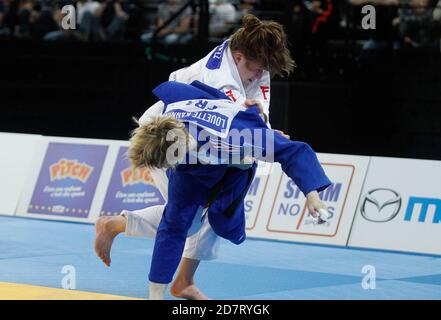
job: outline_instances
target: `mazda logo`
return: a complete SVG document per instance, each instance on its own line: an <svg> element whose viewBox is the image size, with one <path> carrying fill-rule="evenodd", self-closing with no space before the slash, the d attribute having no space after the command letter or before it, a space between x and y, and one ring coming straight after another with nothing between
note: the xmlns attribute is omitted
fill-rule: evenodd
<svg viewBox="0 0 441 320"><path fill-rule="evenodd" d="M395 191L391 189L385 188L377 188L371 190L365 195L360 208L362 216L367 220L373 222L386 222L390 221L396 217L400 210L402 201L401 196Z"/></svg>

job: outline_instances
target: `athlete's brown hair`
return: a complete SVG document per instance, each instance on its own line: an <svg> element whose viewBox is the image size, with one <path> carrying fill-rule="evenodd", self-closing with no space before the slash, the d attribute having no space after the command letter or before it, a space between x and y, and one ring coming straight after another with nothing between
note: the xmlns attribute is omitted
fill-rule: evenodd
<svg viewBox="0 0 441 320"><path fill-rule="evenodd" d="M244 16L242 26L231 36L229 45L232 52L240 52L244 54L247 59L254 61L258 61L264 64L265 68L269 69L271 75L277 75L282 76L291 74L296 65L290 54L285 33L282 25L273 21L262 21L252 14L248 14Z"/></svg>

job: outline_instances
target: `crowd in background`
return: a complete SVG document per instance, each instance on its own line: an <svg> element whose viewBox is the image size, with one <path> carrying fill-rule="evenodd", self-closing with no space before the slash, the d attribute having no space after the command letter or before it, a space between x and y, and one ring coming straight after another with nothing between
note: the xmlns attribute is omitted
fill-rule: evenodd
<svg viewBox="0 0 441 320"><path fill-rule="evenodd" d="M424 48L431 47L440 47L441 11L441 1L437 0L377 0L373 1L363 0L349 0L350 4L360 6L367 4L374 4L377 9L377 29L369 31L369 39L363 43L364 50L371 50L388 48L398 49L402 47Z"/></svg>
<svg viewBox="0 0 441 320"><path fill-rule="evenodd" d="M0 0L0 35L12 37L50 40L121 40L125 39L127 23L132 13L131 10L137 6L137 1L133 0L104 0L100 1L88 0ZM61 22L67 13L62 11L63 7L71 5L75 8L75 29L64 29Z"/></svg>
<svg viewBox="0 0 441 320"><path fill-rule="evenodd" d="M347 36L346 29L351 28L351 34L358 34L364 50L375 50L387 48L398 49L404 47L440 47L441 13L441 0L308 0L210 0L209 15L209 35L212 40L222 40L239 26L243 15L250 12L255 14L261 18L277 20L284 24L292 42L301 46L308 43ZM156 34L156 29L160 27L189 1L183 0L0 0L0 37L12 37L38 39L50 41L140 41L149 44L156 35L156 40L165 43L187 43L192 41L198 33L199 15L197 1L187 6L178 17ZM376 30L361 30L362 17L361 6L372 3L376 9ZM65 30L61 23L66 14L61 10L66 4L76 7L76 28Z"/></svg>

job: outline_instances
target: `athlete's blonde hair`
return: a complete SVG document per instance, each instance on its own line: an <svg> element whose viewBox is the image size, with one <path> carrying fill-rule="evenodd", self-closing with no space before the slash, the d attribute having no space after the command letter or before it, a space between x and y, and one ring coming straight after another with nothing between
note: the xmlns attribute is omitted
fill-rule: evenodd
<svg viewBox="0 0 441 320"><path fill-rule="evenodd" d="M190 136L188 131L185 127L183 123L172 117L164 116L158 116L151 119L147 124L141 125L133 131L130 141L130 145L127 156L132 166L136 168L142 167L155 168L173 168L182 161L189 148L190 140Z"/></svg>
<svg viewBox="0 0 441 320"><path fill-rule="evenodd" d="M232 52L240 52L244 54L247 59L254 61L258 61L264 64L269 70L272 75L277 75L281 76L288 75L292 73L296 65L291 56L288 46L287 38L282 25L273 21L262 21L252 14L248 14L243 17L243 22L242 27L235 32L230 38L229 46Z"/></svg>

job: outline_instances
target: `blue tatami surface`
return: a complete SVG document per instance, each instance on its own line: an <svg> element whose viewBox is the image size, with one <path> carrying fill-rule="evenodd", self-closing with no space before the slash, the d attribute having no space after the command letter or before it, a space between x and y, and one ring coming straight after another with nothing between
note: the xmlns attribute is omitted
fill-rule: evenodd
<svg viewBox="0 0 441 320"><path fill-rule="evenodd" d="M400 299L441 299L441 257L311 245L249 239L238 247L225 241L221 245L219 259L201 263L196 276L196 283L205 294L215 299ZM77 290L144 298L147 294L148 275L154 240L117 236L112 251L112 266L108 268L95 256L93 246L95 230L92 225L36 220L11 217L0 217L0 281L62 288L63 266L74 266ZM376 278L375 289L363 289L362 280L367 275L361 272L365 264L375 267ZM167 300L173 298L167 294Z"/></svg>

